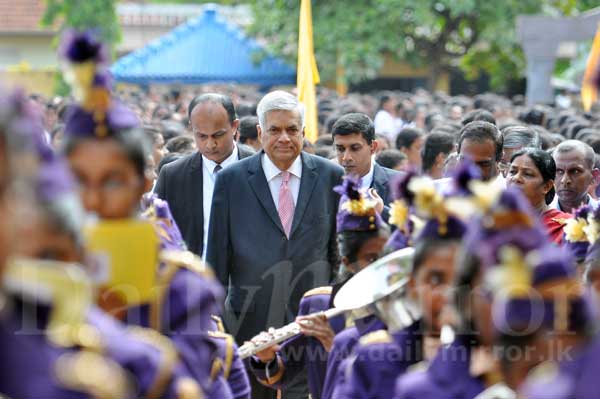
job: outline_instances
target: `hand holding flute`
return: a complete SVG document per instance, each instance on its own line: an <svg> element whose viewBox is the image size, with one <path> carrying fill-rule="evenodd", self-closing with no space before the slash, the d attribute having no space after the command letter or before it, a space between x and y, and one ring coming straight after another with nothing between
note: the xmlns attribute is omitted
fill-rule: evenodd
<svg viewBox="0 0 600 399"><path fill-rule="evenodd" d="M335 334L330 325L324 312L319 312L319 313L297 317L295 321L299 327L301 334L314 337L320 341L328 353L331 348ZM276 352L280 350L280 347L277 343L262 350L255 353L255 354L263 363L267 363L274 359L276 355Z"/></svg>

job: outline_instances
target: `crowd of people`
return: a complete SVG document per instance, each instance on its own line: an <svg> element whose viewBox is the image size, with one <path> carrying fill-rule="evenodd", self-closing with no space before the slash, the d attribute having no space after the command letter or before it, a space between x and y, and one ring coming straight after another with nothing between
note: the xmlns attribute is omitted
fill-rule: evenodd
<svg viewBox="0 0 600 399"><path fill-rule="evenodd" d="M338 95L327 89L318 90L319 136L314 143L305 138L304 108L292 91L223 86L171 89L112 88L103 45L90 33L67 32L59 49L73 96L53 99L3 90L0 96L0 342L5 366L0 373L0 396L19 398L323 398L599 398L594 369L600 358L597 330L600 283L600 113L557 104L528 107L521 96L510 99L494 94L454 97L425 91ZM327 317L325 313L350 296L374 298L370 306ZM296 333L279 342L273 330L295 322Z"/></svg>

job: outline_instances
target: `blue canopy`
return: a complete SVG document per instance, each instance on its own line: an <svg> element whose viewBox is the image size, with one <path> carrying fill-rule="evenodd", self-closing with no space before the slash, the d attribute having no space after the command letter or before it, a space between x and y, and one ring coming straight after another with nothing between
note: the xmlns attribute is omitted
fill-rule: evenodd
<svg viewBox="0 0 600 399"><path fill-rule="evenodd" d="M161 83L166 84L201 84L211 82L233 82L243 84L254 84L266 86L292 84L296 83L296 70L276 57L268 55L257 62L257 55L264 54L263 48L255 41L245 36L240 29L229 24L218 15L214 7L208 7L201 16L191 20L142 48L123 57L113 64L111 71L116 81L137 84Z"/></svg>

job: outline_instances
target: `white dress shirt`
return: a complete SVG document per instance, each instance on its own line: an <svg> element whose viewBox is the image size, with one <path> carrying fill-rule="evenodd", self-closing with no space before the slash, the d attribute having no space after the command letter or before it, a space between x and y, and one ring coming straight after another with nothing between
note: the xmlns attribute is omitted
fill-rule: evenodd
<svg viewBox="0 0 600 399"><path fill-rule="evenodd" d="M558 210L562 212L566 212L561 209L561 207L559 201L558 194L555 194L553 201L549 204L549 208ZM599 201L594 199L588 193L587 198L587 202L582 202L582 205L585 204L591 205L592 209L596 209L598 207Z"/></svg>
<svg viewBox="0 0 600 399"><path fill-rule="evenodd" d="M203 254L206 254L207 240L213 193L216 176L214 169L218 164L202 155L203 181L203 212L204 220L203 243ZM238 159L238 150L235 144L231 155L223 161L220 165L223 169L235 163Z"/></svg>
<svg viewBox="0 0 600 399"><path fill-rule="evenodd" d="M374 162L373 159L371 162L371 166L369 171L365 176L361 177L361 186L360 188L362 192L367 192L367 190L372 187L371 186L373 181L374 173Z"/></svg>
<svg viewBox="0 0 600 399"><path fill-rule="evenodd" d="M267 154L262 154L261 164L275 205L277 210L279 209L279 193L282 182L281 170L271 161ZM293 197L294 205L296 205L298 200L302 170L302 165L301 156L298 156L287 171L291 173L288 185Z"/></svg>

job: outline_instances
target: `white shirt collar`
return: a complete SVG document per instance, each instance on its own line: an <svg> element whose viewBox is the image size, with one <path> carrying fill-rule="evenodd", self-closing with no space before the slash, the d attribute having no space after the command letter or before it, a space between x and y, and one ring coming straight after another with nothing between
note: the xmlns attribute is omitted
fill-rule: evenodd
<svg viewBox="0 0 600 399"><path fill-rule="evenodd" d="M371 186L373 181L374 173L374 162L375 161L371 160L371 164L369 172L365 175L366 176L361 177L361 189L369 189Z"/></svg>
<svg viewBox="0 0 600 399"><path fill-rule="evenodd" d="M266 153L263 153L263 167L265 176L268 183L282 172L270 159ZM294 161L288 170L290 173L300 179L302 171L302 165L301 156L299 155Z"/></svg>
<svg viewBox="0 0 600 399"><path fill-rule="evenodd" d="M225 168L236 162L238 159L238 150L237 145L234 144L233 150L229 157L227 158L220 164L222 168ZM217 163L209 159L202 155L203 164L212 175L214 170L217 165Z"/></svg>

